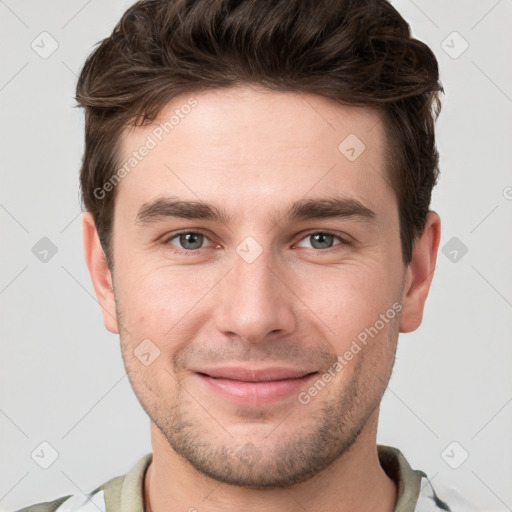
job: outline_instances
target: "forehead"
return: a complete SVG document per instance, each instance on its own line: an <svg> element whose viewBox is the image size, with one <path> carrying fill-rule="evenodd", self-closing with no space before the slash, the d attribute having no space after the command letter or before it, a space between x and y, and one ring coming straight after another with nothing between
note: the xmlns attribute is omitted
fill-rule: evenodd
<svg viewBox="0 0 512 512"><path fill-rule="evenodd" d="M385 167L385 134L380 114L371 108L344 106L335 101L318 95L293 92L278 92L252 87L237 87L181 95L174 98L151 125L125 130L121 142L121 161L127 171L117 186L117 200L134 207L162 195L171 195L192 200L204 200L222 207L235 209L238 217L276 208L276 199L281 205L309 196L341 195L359 200L373 210L386 207L386 202L394 204L394 195L387 178Z"/></svg>

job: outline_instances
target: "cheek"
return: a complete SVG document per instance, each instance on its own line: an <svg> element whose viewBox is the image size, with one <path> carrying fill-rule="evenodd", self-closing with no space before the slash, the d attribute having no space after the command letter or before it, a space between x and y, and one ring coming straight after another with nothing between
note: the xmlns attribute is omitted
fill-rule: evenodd
<svg viewBox="0 0 512 512"><path fill-rule="evenodd" d="M319 266L316 272L309 271L295 276L293 288L307 307L312 311L340 338L355 336L358 332L371 325L392 306L398 295L398 291L396 279L388 269L376 264L363 264L359 262L336 267L324 268Z"/></svg>
<svg viewBox="0 0 512 512"><path fill-rule="evenodd" d="M119 306L126 328L138 338L150 338L163 347L180 332L180 336L184 335L183 330L190 323L194 310L200 311L199 305L203 296L218 282L218 277L211 272L192 271L190 267L183 269L165 267L153 268L144 272L137 272L132 265L131 274L127 271L124 275L130 277L116 287Z"/></svg>

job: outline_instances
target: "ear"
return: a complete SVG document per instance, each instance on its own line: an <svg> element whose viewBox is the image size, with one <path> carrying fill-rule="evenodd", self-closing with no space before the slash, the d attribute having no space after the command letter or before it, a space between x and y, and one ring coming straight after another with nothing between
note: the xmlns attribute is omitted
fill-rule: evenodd
<svg viewBox="0 0 512 512"><path fill-rule="evenodd" d="M93 284L97 298L102 310L103 317L105 328L109 331L115 334L119 334L114 296L112 276L107 264L105 255L100 243L99 238L94 220L90 212L85 212L82 219L83 237L83 242L86 262Z"/></svg>
<svg viewBox="0 0 512 512"><path fill-rule="evenodd" d="M402 311L400 325L400 332L406 333L414 331L421 325L424 307L433 277L435 269L441 230L441 223L439 215L433 211L428 212L424 229L422 235L416 239L414 246L411 260L406 271L404 287L402 294Z"/></svg>

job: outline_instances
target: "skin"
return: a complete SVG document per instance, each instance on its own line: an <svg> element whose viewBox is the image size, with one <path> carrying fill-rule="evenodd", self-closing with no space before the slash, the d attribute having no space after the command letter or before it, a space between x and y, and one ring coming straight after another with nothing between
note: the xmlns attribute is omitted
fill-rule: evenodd
<svg viewBox="0 0 512 512"><path fill-rule="evenodd" d="M435 266L440 236L440 216L430 211L421 237L416 240L412 261L405 266L401 258L397 200L387 181L384 155L386 136L379 114L371 109L347 107L315 94L281 93L248 86L176 96L160 114L163 121L192 96L199 102L117 186L112 244L114 271L108 269L91 214L83 214L85 256L107 329L120 335L124 363L134 391L151 420L153 459L144 481L145 510L272 511L326 510L393 511L396 500L396 487L381 468L377 457L376 436L380 401L391 375L399 332L411 332L420 325ZM272 403L233 403L205 386L194 371L214 364L251 367L284 366L326 373L363 330L373 325L395 302L402 308L307 404L300 403L296 393ZM334 194L356 199L376 214L371 223L356 217L288 221L284 213L294 200L329 198ZM161 216L147 223L136 222L141 206L167 196L216 204L233 218L227 222ZM155 125L126 130L121 143L125 159L143 144ZM337 146L350 134L355 134L367 147L353 162L340 153ZM250 264L235 250L248 235L257 241L262 253ZM161 352L149 365L143 364L133 353L145 338ZM178 229L207 235L193 246L173 235ZM327 230L343 238L316 239L310 236Z"/></svg>

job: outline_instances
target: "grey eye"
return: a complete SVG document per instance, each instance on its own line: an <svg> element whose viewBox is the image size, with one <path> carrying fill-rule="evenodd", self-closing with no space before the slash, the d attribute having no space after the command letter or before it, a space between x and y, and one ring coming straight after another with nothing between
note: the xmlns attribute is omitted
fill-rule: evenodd
<svg viewBox="0 0 512 512"><path fill-rule="evenodd" d="M307 236L311 241L312 247L316 249L324 249L332 247L335 236L327 233L318 233Z"/></svg>
<svg viewBox="0 0 512 512"><path fill-rule="evenodd" d="M192 250L201 248L204 240L204 235L199 233L195 233L191 232L192 233L183 233L178 236L180 245L185 249Z"/></svg>
<svg viewBox="0 0 512 512"><path fill-rule="evenodd" d="M325 232L316 232L306 236L300 241L298 245L304 247L308 247L308 245L304 246L303 244L309 241L310 244L309 247L318 250L325 249L329 249L336 245L338 245L343 241L339 236ZM335 239L339 241L337 244L333 243Z"/></svg>

